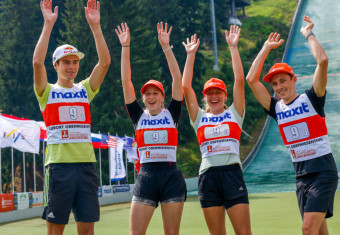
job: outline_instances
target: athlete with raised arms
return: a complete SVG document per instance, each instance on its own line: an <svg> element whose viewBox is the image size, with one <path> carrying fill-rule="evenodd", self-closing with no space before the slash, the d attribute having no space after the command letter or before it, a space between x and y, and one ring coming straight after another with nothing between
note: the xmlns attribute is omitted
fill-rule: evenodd
<svg viewBox="0 0 340 235"><path fill-rule="evenodd" d="M155 80L149 80L141 89L142 98L145 106L145 110L138 104L131 78L130 53L130 32L127 24L123 23L117 27L116 32L122 45L121 66L121 75L124 97L127 110L136 130L136 138L138 153L141 163L141 167L133 193L130 215L130 235L144 235L154 212L160 202L161 206L163 221L164 234L179 234L180 223L183 208L186 197L186 185L181 172L177 169L176 162L176 154L178 139L178 133L177 128L182 109L183 95L181 84L181 73L175 57L169 44L172 27L168 28L167 22L163 28L163 22L157 24L158 38L160 44L166 57L173 81L172 86L172 99L166 109L163 104L165 95L162 83Z"/></svg>
<svg viewBox="0 0 340 235"><path fill-rule="evenodd" d="M98 181L94 162L96 161L91 140L91 121L89 104L99 90L111 62L110 54L101 30L100 21L100 3L93 0L88 0L85 10L85 16L93 34L99 60L89 77L75 85L74 80L78 72L80 59L84 58L84 54L80 52L73 46L66 44L59 47L54 51L52 61L58 77L56 84L48 84L46 69L44 64L51 32L58 16L58 6L52 12L52 0L41 0L40 5L44 20L44 25L33 55L34 85L34 90L40 106L47 129L47 144L45 165L46 167L44 193L44 211L42 217L47 222L47 235L54 235L63 234L65 226L68 222L71 209L74 213L78 234L86 235L94 234L94 223L99 220Z"/></svg>
<svg viewBox="0 0 340 235"><path fill-rule="evenodd" d="M227 92L225 83L221 80L216 78L212 78L205 83L203 91L205 106L205 111L199 107L195 92L192 87L193 70L195 55L200 43L195 34L183 44L187 52L187 57L183 75L183 79L182 84L187 108L189 113L191 124L195 130L200 147L202 158L199 174L199 189L198 193L205 218L210 234L216 234L221 235L226 234L225 221L225 212L227 212L236 234L241 235L251 234L249 203L247 189L243 177L239 155L240 138L245 111L244 74L240 56L238 50L237 44L239 39L241 29L233 24L229 30L225 32L226 40L231 52L232 62L235 79L233 93L233 104L229 107L226 106Z"/></svg>
<svg viewBox="0 0 340 235"><path fill-rule="evenodd" d="M305 37L309 44L317 64L313 79L312 87L308 89L301 95L297 94L296 89L297 78L294 73L292 68L286 63L278 63L273 66L263 80L271 84L278 98L272 97L270 95L259 79L264 62L271 49L277 48L284 42L277 33L271 33L252 65L247 77L247 81L257 99L264 108L266 113L272 117L277 121L282 138L291 156L295 171L297 188L296 191L300 212L303 219L303 223L302 230L304 235L318 234L323 235L328 234L326 219L333 215L333 211L334 197L338 182L338 173L334 159L331 150L326 127L324 110L326 90L328 61L327 55L318 41L312 31L314 25L309 16L304 16L304 21L308 22L307 26L301 28L301 34Z"/></svg>

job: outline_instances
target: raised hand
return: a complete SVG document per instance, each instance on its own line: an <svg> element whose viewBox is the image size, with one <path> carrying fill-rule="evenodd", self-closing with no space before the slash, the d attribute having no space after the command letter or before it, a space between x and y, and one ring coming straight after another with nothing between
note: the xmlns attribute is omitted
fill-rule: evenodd
<svg viewBox="0 0 340 235"><path fill-rule="evenodd" d="M165 28L163 28L163 22L161 22L157 24L158 39L160 44L161 44L163 50L164 50L170 47L170 36L172 29L172 25L169 29L169 32L168 29L168 25L169 24L165 23ZM172 49L172 46L171 47Z"/></svg>
<svg viewBox="0 0 340 235"><path fill-rule="evenodd" d="M90 26L93 25L99 25L100 23L100 2L95 0L88 0L87 5L87 7L85 7L85 16Z"/></svg>
<svg viewBox="0 0 340 235"><path fill-rule="evenodd" d="M304 19L302 19L308 23L307 26L303 27L302 26L300 31L303 35L304 36L306 37L307 34L312 31L313 27L314 27L314 23L311 20L309 16L304 16Z"/></svg>
<svg viewBox="0 0 340 235"><path fill-rule="evenodd" d="M52 11L52 0L42 0L40 3L41 9L43 16L45 22L51 23L55 23L56 19L57 21L58 13L58 7L57 5L54 9L54 14Z"/></svg>
<svg viewBox="0 0 340 235"><path fill-rule="evenodd" d="M184 46L186 50L187 54L192 54L197 52L195 51L197 51L200 44L200 40L198 38L197 40L197 35L195 34L191 36L191 40L190 41L188 37L187 39L187 43L186 45L183 41L182 43Z"/></svg>
<svg viewBox="0 0 340 235"><path fill-rule="evenodd" d="M122 46L129 46L130 44L130 34L129 29L127 23L121 23L121 28L118 24L117 29L114 30L119 38L120 42Z"/></svg>
<svg viewBox="0 0 340 235"><path fill-rule="evenodd" d="M267 40L264 44L264 46L270 48L268 49L273 49L278 47L284 43L284 40L282 39L280 39L280 33L279 35L276 31L275 33L272 32L269 36Z"/></svg>
<svg viewBox="0 0 340 235"><path fill-rule="evenodd" d="M230 31L229 33L226 29L225 34L226 40L229 46L233 45L237 45L238 43L239 38L241 30L239 27L240 26L232 25L230 27Z"/></svg>

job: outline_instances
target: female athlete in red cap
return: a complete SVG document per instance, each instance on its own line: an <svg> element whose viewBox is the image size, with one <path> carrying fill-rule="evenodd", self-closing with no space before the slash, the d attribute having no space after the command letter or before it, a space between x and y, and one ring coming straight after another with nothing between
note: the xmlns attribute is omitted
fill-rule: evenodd
<svg viewBox="0 0 340 235"><path fill-rule="evenodd" d="M205 110L199 108L196 96L192 86L193 69L195 54L199 46L199 40L196 35L191 36L191 40L187 39L187 44L183 43L187 52L187 58L184 70L182 83L187 107L192 125L196 132L202 156L202 160L199 175L199 196L205 219L209 230L211 234L226 234L225 221L225 210L226 210L236 234L251 234L250 216L248 195L245 183L243 177L239 155L239 150L241 131L245 110L244 77L243 69L237 46L240 34L240 28L236 26L230 26L230 32L225 32L227 42L231 52L234 74L235 75L233 104L228 108L225 104L227 93L226 86L222 80L216 78L212 78L205 83L203 93L206 106Z"/></svg>
<svg viewBox="0 0 340 235"><path fill-rule="evenodd" d="M328 59L326 54L322 47L312 32L313 24L308 15L303 18L309 24L301 28L301 32L308 42L311 47L312 52L317 64L313 79L313 83L311 88L306 90L304 94L298 95L295 87L297 79L291 67L285 63L279 63L274 65L263 79L266 82L270 82L279 99L270 96L270 95L259 79L264 62L271 49L277 48L284 42L277 33L271 33L252 65L247 77L247 81L257 99L265 109L266 113L272 117L277 121L283 141L290 153L293 163L295 171L297 188L296 192L301 215L303 219L303 234L328 234L326 218L333 216L334 197L338 182L338 173L334 159L331 150L326 127L324 110L326 90Z"/></svg>
<svg viewBox="0 0 340 235"><path fill-rule="evenodd" d="M130 36L129 29L126 23L117 27L116 32L122 45L121 68L122 83L125 102L129 115L135 127L136 133L136 140L141 164L141 168L133 194L130 215L130 234L145 234L153 213L160 201L163 219L164 234L179 234L180 222L183 208L186 197L186 185L181 172L177 169L176 162L176 154L178 138L177 128L182 109L183 95L181 84L181 73L175 57L169 44L172 27L168 28L167 22L163 28L163 22L157 24L158 38L168 62L169 69L173 79L172 88L172 99L167 108L163 108L164 96L165 94L162 83L154 80L150 80L142 87L141 91L145 110L137 103L133 85L131 81L130 54Z"/></svg>

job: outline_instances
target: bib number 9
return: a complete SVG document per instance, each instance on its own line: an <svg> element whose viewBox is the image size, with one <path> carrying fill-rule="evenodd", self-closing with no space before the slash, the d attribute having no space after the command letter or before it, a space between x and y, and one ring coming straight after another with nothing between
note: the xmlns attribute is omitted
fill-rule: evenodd
<svg viewBox="0 0 340 235"><path fill-rule="evenodd" d="M77 109L75 107L71 107L69 110L70 115L70 119L75 120L77 119Z"/></svg>
<svg viewBox="0 0 340 235"><path fill-rule="evenodd" d="M79 121L84 121L86 120L85 115L85 110L83 106L60 106L59 109L59 118L60 122Z"/></svg>
<svg viewBox="0 0 340 235"><path fill-rule="evenodd" d="M230 129L228 124L222 124L217 126L211 127L205 127L204 131L204 135L205 139L210 139L220 137L225 137L230 135Z"/></svg>
<svg viewBox="0 0 340 235"><path fill-rule="evenodd" d="M307 123L305 122L301 122L303 123L299 123L284 127L283 129L287 142L291 142L303 139L308 138L310 135Z"/></svg>
<svg viewBox="0 0 340 235"><path fill-rule="evenodd" d="M145 144L163 144L168 143L168 132L165 130L158 130L156 131L145 131L144 134L144 140Z"/></svg>

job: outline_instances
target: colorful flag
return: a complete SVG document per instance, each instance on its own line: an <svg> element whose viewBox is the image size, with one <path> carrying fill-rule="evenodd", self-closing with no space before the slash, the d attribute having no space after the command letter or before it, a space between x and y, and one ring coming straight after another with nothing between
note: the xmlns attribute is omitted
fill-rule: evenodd
<svg viewBox="0 0 340 235"><path fill-rule="evenodd" d="M94 148L98 148L107 149L107 143L105 139L106 139L103 134L97 134L91 133L91 136L92 144Z"/></svg>
<svg viewBox="0 0 340 235"><path fill-rule="evenodd" d="M113 136L109 136L109 140L107 141L108 145L108 147L113 148L117 148L117 144L118 138Z"/></svg>
<svg viewBox="0 0 340 235"><path fill-rule="evenodd" d="M126 136L122 139L124 140L124 144L123 149L126 150L131 149L133 147L133 143L135 142L134 138L127 136Z"/></svg>
<svg viewBox="0 0 340 235"><path fill-rule="evenodd" d="M137 143L134 138L126 136L122 139L124 139L124 148L126 151L126 156L129 162L135 164L135 167L137 171L137 173L139 173L140 167L140 161L139 157L137 153Z"/></svg>
<svg viewBox="0 0 340 235"><path fill-rule="evenodd" d="M0 115L0 148L8 147L12 147L22 152L39 153L40 135L40 128L37 122L32 120L24 119L8 115Z"/></svg>
<svg viewBox="0 0 340 235"><path fill-rule="evenodd" d="M44 122L43 121L39 121L37 122L40 128L40 141L47 141L47 137L46 126Z"/></svg>

